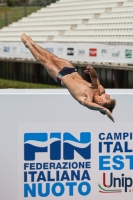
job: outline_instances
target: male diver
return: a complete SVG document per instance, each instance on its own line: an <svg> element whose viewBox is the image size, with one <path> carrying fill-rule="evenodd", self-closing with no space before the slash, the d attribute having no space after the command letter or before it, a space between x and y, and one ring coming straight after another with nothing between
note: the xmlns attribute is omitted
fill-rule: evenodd
<svg viewBox="0 0 133 200"><path fill-rule="evenodd" d="M92 66L87 66L85 71L83 71L87 74L89 74L91 79L92 83L90 83L83 79L79 74L76 68L68 61L64 59L60 58L53 54L52 54L46 50L35 43L30 37L25 34L22 34L21 39L24 44L30 51L34 57L39 63L43 65L51 77L62 87L64 87L68 89L70 93L74 98L76 100L81 104L86 107L92 110L100 111L102 114L106 114L114 123L114 121L113 117L111 113L115 106L116 102L116 100L110 98L110 95L106 94L105 91L104 87L101 85L96 73L96 72Z"/></svg>

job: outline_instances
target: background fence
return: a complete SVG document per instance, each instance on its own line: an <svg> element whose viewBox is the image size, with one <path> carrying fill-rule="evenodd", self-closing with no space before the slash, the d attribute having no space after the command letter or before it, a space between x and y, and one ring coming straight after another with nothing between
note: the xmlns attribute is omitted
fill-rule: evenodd
<svg viewBox="0 0 133 200"><path fill-rule="evenodd" d="M57 84L49 75L43 66L39 64L35 63L10 62L0 61L0 77L1 79L14 80L26 82L31 83L40 83L44 84L57 85ZM133 71L119 70L107 69L99 68L95 68L102 85L106 88L133 88ZM85 67L81 67L77 66L76 67L79 73L85 80L90 81L89 75L85 75L84 73Z"/></svg>

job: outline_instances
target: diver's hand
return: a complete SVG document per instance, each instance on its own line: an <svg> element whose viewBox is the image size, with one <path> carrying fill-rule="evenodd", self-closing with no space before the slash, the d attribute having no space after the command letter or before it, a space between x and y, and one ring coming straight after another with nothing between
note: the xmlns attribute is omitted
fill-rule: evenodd
<svg viewBox="0 0 133 200"><path fill-rule="evenodd" d="M114 122L115 122L113 117L111 113L107 108L105 111L105 114Z"/></svg>
<svg viewBox="0 0 133 200"><path fill-rule="evenodd" d="M84 72L85 74L89 74L90 72L94 70L94 68L93 67L89 65L89 66L86 67L86 71L85 69Z"/></svg>
<svg viewBox="0 0 133 200"><path fill-rule="evenodd" d="M100 111L101 114L106 115L114 122L115 122L113 117L111 113L108 109L103 110L105 111Z"/></svg>

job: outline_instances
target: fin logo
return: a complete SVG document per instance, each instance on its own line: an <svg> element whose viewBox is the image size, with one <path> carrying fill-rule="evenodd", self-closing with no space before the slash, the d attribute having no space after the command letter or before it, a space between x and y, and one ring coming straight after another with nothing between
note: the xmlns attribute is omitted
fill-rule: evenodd
<svg viewBox="0 0 133 200"><path fill-rule="evenodd" d="M75 152L76 152L82 157L86 160L89 159L91 159L91 133L89 132L81 132L80 135L80 140L79 140L74 136L70 133L66 132L62 134L61 132L57 132L53 133L49 133L51 134L45 133L25 133L24 136L24 160L27 161L31 161L35 160L35 157L36 153L43 153L41 152L49 153L50 159L51 160L61 160L61 151L63 151L63 159L66 160L73 160Z"/></svg>

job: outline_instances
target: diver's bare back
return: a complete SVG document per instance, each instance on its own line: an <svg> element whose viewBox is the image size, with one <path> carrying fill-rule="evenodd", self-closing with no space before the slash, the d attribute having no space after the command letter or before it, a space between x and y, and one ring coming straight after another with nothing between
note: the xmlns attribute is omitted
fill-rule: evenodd
<svg viewBox="0 0 133 200"><path fill-rule="evenodd" d="M83 102L86 98L87 100L92 102L93 101L93 97L95 92L95 90L92 86L92 84L86 81L76 72L75 73L69 74L63 77L62 78L62 85L67 88L73 97L81 103L83 103Z"/></svg>

